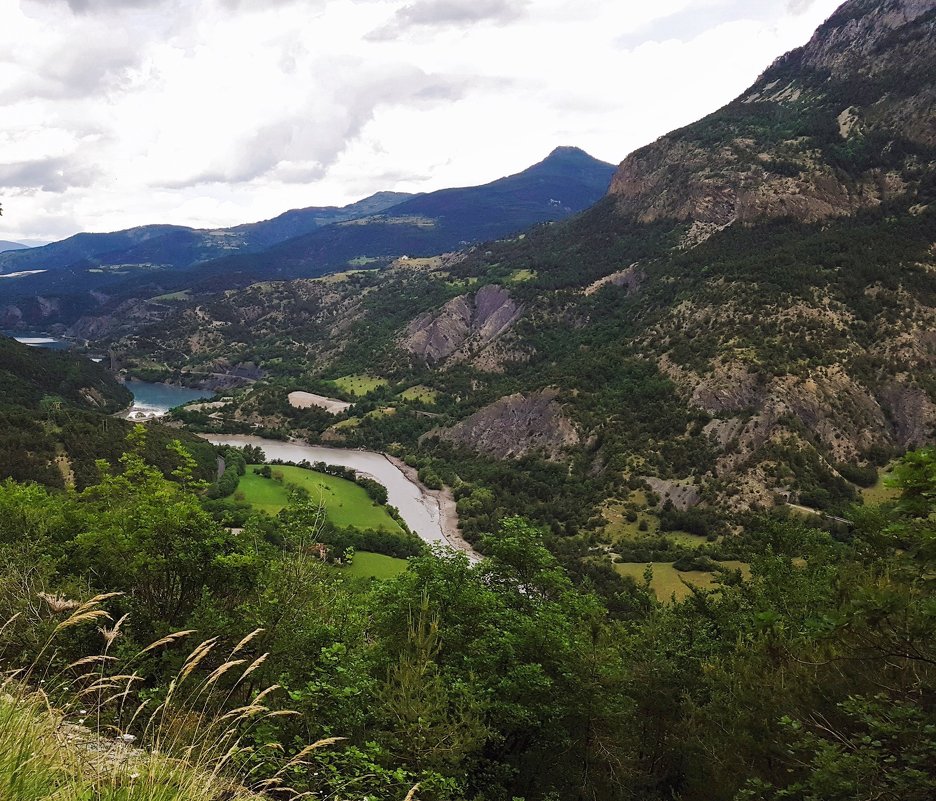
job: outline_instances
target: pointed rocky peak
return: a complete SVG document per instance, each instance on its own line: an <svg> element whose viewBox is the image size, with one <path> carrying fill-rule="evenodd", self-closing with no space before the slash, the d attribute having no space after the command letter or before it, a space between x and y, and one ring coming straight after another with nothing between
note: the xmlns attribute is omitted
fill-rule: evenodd
<svg viewBox="0 0 936 801"><path fill-rule="evenodd" d="M609 189L621 214L642 222L670 219L710 229L773 217L791 217L808 223L852 213L919 190L923 177L936 163L936 0L851 0L840 7L806 45L779 58L741 98L693 125L672 133L627 157L618 170Z"/></svg>

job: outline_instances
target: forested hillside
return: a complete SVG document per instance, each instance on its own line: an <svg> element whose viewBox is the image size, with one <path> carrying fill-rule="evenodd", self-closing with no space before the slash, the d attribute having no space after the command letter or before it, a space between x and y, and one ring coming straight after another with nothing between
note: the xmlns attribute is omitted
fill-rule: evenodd
<svg viewBox="0 0 936 801"><path fill-rule="evenodd" d="M7 337L0 337L0 476L35 481L54 487L76 486L81 488L97 480L96 458L114 461L123 453L125 437L132 427L128 422L112 417L112 413L129 405L133 396L104 366L72 353L39 349L21 344ZM190 435L155 426L147 452L148 458L167 469L173 456L166 450L169 442L181 436L199 458L199 472L202 477L213 476L216 462L212 447Z"/></svg>
<svg viewBox="0 0 936 801"><path fill-rule="evenodd" d="M1 665L40 690L8 682L0 705L0 785L14 801L39 801L65 791L137 792L129 798L191 799L199 782L233 798L243 784L276 799L354 793L379 801L513 798L706 801L804 799L926 801L936 792L934 715L933 527L934 451L911 453L894 470L895 502L852 513L850 532L837 538L793 520L753 520L733 544L750 564L749 574L726 572L707 590L693 590L684 601L659 604L649 589L653 571L622 584L611 606L591 589L573 583L543 544L542 532L519 518L504 518L488 540L488 560L473 568L463 556L419 555L397 579L360 583L315 556L318 509L306 500L276 518L255 515L238 533L220 527L204 510L181 454L170 482L142 459L142 432L136 432L121 463L79 493L56 493L31 485L0 482ZM133 755L109 745L116 739L154 750ZM113 753L109 770L94 774L101 754ZM99 739L76 740L89 726Z"/></svg>

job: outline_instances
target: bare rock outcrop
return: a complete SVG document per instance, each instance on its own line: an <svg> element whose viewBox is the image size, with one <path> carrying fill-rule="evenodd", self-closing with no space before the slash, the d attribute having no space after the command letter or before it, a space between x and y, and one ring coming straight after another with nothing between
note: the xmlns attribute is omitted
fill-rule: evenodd
<svg viewBox="0 0 936 801"><path fill-rule="evenodd" d="M510 328L522 311L502 286L488 284L472 296L465 295L452 299L437 312L424 314L412 321L406 330L401 344L403 349L432 365L451 357L460 360L481 350Z"/></svg>
<svg viewBox="0 0 936 801"><path fill-rule="evenodd" d="M666 136L632 154L620 166L608 190L624 216L646 223L666 219L691 223L689 245L709 231L729 224L775 217L791 217L804 222L815 222L876 206L911 189L922 166L917 158L895 159L884 146L872 161L856 162L847 174L817 137L798 133L810 129L806 113L823 115L856 150L868 149L868 141L907 143L926 149L936 145L936 88L927 77L932 63L932 42L936 34L936 0L853 0L844 4L816 33L808 44L779 58L740 99L700 122ZM783 119L787 134L779 137L770 119ZM853 90L858 80L867 88L860 94Z"/></svg>
<svg viewBox="0 0 936 801"><path fill-rule="evenodd" d="M927 394L919 387L896 383L890 383L880 393L881 401L888 410L893 427L895 440L903 447L909 448L918 447L931 442L936 432L936 406Z"/></svg>
<svg viewBox="0 0 936 801"><path fill-rule="evenodd" d="M697 486L683 482L652 477L644 477L643 479L646 483L660 498L662 503L669 501L676 510L683 511L697 506L701 500L701 496Z"/></svg>
<svg viewBox="0 0 936 801"><path fill-rule="evenodd" d="M504 397L485 407L451 428L435 432L443 439L499 459L514 458L538 452L551 459L560 459L565 449L579 443L580 437L574 425L564 414L557 400L557 390L548 389L530 394L516 394Z"/></svg>

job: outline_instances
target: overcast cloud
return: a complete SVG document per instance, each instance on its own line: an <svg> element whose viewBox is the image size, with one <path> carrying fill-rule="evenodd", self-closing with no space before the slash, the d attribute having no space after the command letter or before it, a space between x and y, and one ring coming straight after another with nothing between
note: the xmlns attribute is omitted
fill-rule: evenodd
<svg viewBox="0 0 936 801"><path fill-rule="evenodd" d="M103 231L156 222L212 227L268 218L292 207L348 203L379 190L419 191L488 181L531 165L559 145L576 145L615 164L636 148L719 107L741 93L776 56L806 41L839 0L656 0L653 4L616 0L5 0L0 8L0 239L58 239L81 230Z"/></svg>

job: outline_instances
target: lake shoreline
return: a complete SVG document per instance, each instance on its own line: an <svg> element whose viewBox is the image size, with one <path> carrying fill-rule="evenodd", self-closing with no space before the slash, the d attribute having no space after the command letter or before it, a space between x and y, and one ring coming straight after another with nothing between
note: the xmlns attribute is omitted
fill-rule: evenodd
<svg viewBox="0 0 936 801"><path fill-rule="evenodd" d="M163 419L172 408L199 400L206 400L215 394L165 382L149 382L134 378L118 375L118 379L135 396L130 405L114 414L115 417L137 423L143 423Z"/></svg>

